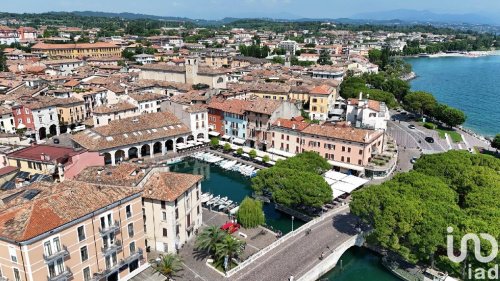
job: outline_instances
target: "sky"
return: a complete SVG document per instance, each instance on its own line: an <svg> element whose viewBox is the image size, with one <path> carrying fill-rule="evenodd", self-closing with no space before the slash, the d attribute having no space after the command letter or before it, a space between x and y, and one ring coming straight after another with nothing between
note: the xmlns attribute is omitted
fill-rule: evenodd
<svg viewBox="0 0 500 281"><path fill-rule="evenodd" d="M285 18L333 18L350 17L359 13L394 10L399 9L429 10L433 12L456 14L473 13L492 16L500 16L500 0L19 0L15 1L7 0L0 0L0 11L21 13L25 12L33 13L52 11L93 11L116 12L129 12L165 16L174 16L205 19L220 19L226 17L262 17Z"/></svg>

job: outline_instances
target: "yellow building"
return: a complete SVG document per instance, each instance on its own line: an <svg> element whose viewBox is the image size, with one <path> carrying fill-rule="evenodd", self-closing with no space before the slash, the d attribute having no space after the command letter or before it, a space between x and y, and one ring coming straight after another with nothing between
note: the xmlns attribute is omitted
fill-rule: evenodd
<svg viewBox="0 0 500 281"><path fill-rule="evenodd" d="M57 104L57 109L59 120L60 126L66 126L74 124L83 122L86 116L85 111L84 101L76 98L61 98L59 104Z"/></svg>
<svg viewBox="0 0 500 281"><path fill-rule="evenodd" d="M309 114L311 119L318 120L326 120L328 117L328 113L330 105L332 105L335 100L336 93L335 88L328 85L322 85L314 88L309 92L310 98L310 110Z"/></svg>
<svg viewBox="0 0 500 281"><path fill-rule="evenodd" d="M54 44L38 43L32 47L32 52L37 52L44 53L48 56L52 58L70 58L72 59L86 57L121 57L121 52L120 47L116 45L111 43L101 42L95 43L66 44Z"/></svg>

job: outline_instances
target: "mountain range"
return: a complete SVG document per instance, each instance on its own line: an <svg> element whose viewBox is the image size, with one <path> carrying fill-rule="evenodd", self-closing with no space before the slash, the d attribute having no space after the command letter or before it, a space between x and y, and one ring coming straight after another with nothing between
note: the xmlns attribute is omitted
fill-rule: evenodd
<svg viewBox="0 0 500 281"><path fill-rule="evenodd" d="M82 16L107 17L116 17L133 20L136 19L147 19L171 21L181 21L192 22L201 24L216 25L227 24L242 19L256 19L282 21L295 21L299 22L308 21L330 21L344 23L355 23L359 24L368 23L388 24L415 23L421 23L425 24L434 23L457 24L488 25L493 25L500 26L500 18L491 16L475 14L471 13L467 14L441 14L423 10L413 10L402 9L398 10L384 11L357 14L347 18L339 18L335 19L329 18L303 18L290 14L269 14L257 16L251 14L239 17L228 17L218 20L192 19L185 17L180 17L164 16L129 13L119 13L86 11L75 11L71 13Z"/></svg>

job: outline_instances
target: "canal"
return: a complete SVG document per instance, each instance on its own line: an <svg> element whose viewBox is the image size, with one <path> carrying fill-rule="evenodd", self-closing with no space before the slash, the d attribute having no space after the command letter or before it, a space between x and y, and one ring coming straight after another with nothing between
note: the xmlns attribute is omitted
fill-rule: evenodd
<svg viewBox="0 0 500 281"><path fill-rule="evenodd" d="M247 196L252 195L251 180L236 172L231 171L227 171L215 165L206 163L192 158L188 158L181 162L170 166L170 171L175 172L186 173L203 175L202 188L202 192L209 192L217 195L226 196L236 202L240 202ZM381 265L379 257L370 251L363 248L354 248L349 250L341 257L342 263L342 268L340 264L321 278L319 280L352 281L395 281L400 280L395 277ZM290 232L292 227L291 217L276 210L273 204L264 204L264 210L266 217L266 223L276 229L280 230L284 233ZM294 220L294 229L304 224L302 221Z"/></svg>
<svg viewBox="0 0 500 281"><path fill-rule="evenodd" d="M252 191L250 178L244 176L237 172L225 170L218 166L191 158L188 158L181 162L170 166L171 172L176 172L203 175L202 188L202 192L209 192L215 195L227 196L229 199L239 203L247 196L251 197ZM292 221L290 216L279 211L275 210L274 204L264 204L264 211L266 219L266 224L274 228L280 230L284 235L292 230ZM293 223L294 230L304 224L302 221L295 219Z"/></svg>

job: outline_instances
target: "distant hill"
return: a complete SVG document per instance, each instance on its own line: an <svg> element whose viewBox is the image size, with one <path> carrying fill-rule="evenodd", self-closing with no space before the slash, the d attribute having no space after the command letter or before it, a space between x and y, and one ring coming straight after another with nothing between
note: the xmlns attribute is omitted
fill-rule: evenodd
<svg viewBox="0 0 500 281"><path fill-rule="evenodd" d="M375 12L363 13L354 15L350 18L356 19L387 20L392 20L397 19L403 21L430 22L451 23L489 24L494 25L500 24L500 20L481 15L471 13L465 14L443 14L435 13L425 10L418 10L401 9L397 10Z"/></svg>
<svg viewBox="0 0 500 281"><path fill-rule="evenodd" d="M128 12L122 13L101 12L91 11L72 11L73 14L81 16L96 17L120 18L132 20L139 19L165 20L168 21L189 21L191 22L195 20L183 17L160 16L143 14L129 13Z"/></svg>

